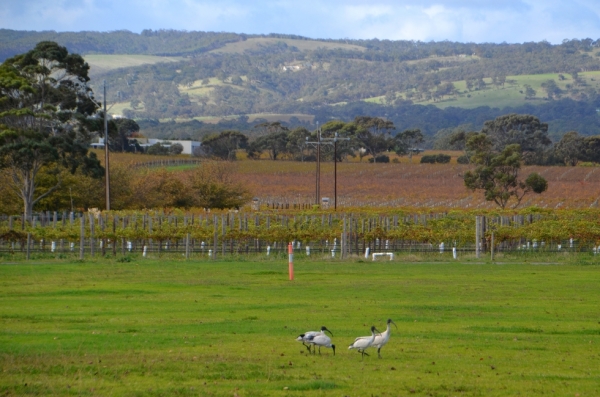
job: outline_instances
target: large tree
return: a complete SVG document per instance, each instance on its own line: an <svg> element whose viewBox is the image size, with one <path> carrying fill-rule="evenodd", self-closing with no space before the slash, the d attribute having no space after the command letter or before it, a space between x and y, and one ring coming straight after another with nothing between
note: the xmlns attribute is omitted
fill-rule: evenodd
<svg viewBox="0 0 600 397"><path fill-rule="evenodd" d="M566 133L554 147L555 156L562 161L565 165L572 166L576 166L579 161L585 156L584 152L585 138L577 133L576 131L571 131Z"/></svg>
<svg viewBox="0 0 600 397"><path fill-rule="evenodd" d="M585 137L583 144L582 157L584 161L589 161L591 162L600 163L600 135Z"/></svg>
<svg viewBox="0 0 600 397"><path fill-rule="evenodd" d="M10 186L23 201L24 215L30 218L35 204L61 186L61 168L67 168L72 174L79 168L86 174L100 178L104 173L96 156L87 149L93 130L99 124L89 117L98 110L91 91L87 84L89 67L80 55L69 53L66 48L52 42L40 42L31 51L6 60L0 67L0 168L8 174L11 182ZM54 182L42 192L37 190L41 174L53 177Z"/></svg>
<svg viewBox="0 0 600 397"><path fill-rule="evenodd" d="M472 153L471 162L476 164L476 168L465 173L464 178L465 186L471 190L484 190L485 200L494 202L503 209L511 202L515 202L513 207L517 207L521 202L524 196L530 192L541 193L547 190L548 185L546 180L537 173L532 173L524 180L518 178L522 162L522 150L518 144L507 145L500 151L494 151L491 139L484 134L480 133L470 137L467 142L467 149Z"/></svg>
<svg viewBox="0 0 600 397"><path fill-rule="evenodd" d="M124 152L134 151L135 145L130 144L129 140L132 136L140 131L140 128L136 121L128 118L120 118L118 119L111 120L114 125L113 129L116 129L116 134L110 137L109 138L110 146L111 150L119 151Z"/></svg>
<svg viewBox="0 0 600 397"><path fill-rule="evenodd" d="M481 132L488 136L492 144L493 150L500 151L509 145L518 144L522 150L523 160L526 164L534 164L539 162L543 159L544 151L552 142L548 136L548 124L540 122L538 118L532 115L524 114L507 114L485 122Z"/></svg>
<svg viewBox="0 0 600 397"><path fill-rule="evenodd" d="M297 127L289 133L288 138L287 147L287 151L294 156L294 159L304 161L305 156L305 152L307 148L306 141L311 135L310 131L303 127Z"/></svg>
<svg viewBox="0 0 600 397"><path fill-rule="evenodd" d="M420 129L408 129L396 135L395 140L395 150L397 154L401 155L408 154L410 162L412 163L412 155L419 152L419 148L416 146L424 142L424 137Z"/></svg>
<svg viewBox="0 0 600 397"><path fill-rule="evenodd" d="M248 140L247 136L238 131L230 130L220 132L219 134L209 135L202 140L201 152L204 156L218 158L225 160L233 161L236 160L236 151L247 147Z"/></svg>
<svg viewBox="0 0 600 397"><path fill-rule="evenodd" d="M395 130L395 127L392 121L382 119L377 117L359 116L354 119L354 123L357 127L355 133L355 138L366 151L367 153L372 155L375 163L378 155L388 150L393 146L390 135L393 130Z"/></svg>
<svg viewBox="0 0 600 397"><path fill-rule="evenodd" d="M355 157L356 148L365 147L365 142L361 140L361 131L364 132L364 129L359 126L356 122L351 122L347 123L340 120L332 120L322 125L321 129L321 139L326 139L329 144L321 145L321 160L334 160L334 151L338 152L336 161L341 162L349 156ZM336 137L342 139L337 139L335 145L335 150L330 141ZM319 132L318 130L314 132L312 140L316 140L316 136Z"/></svg>

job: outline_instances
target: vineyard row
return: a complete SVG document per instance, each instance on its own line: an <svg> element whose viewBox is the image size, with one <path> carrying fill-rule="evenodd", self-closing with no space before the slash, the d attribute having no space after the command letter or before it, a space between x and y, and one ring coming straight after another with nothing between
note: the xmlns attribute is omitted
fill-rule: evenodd
<svg viewBox="0 0 600 397"><path fill-rule="evenodd" d="M465 251L509 251L527 249L554 251L565 250L593 250L600 240L600 210L541 211L527 210L517 214L499 213L478 214L472 211L460 211L412 214L399 210L392 210L384 214L361 210L343 213L306 211L266 212L179 213L175 214L105 212L71 213L50 212L39 214L26 221L20 216L0 216L0 251L35 251L58 252L77 251L83 253L110 252L114 253L175 251L190 254L201 253L222 254L265 253L269 250L283 251L289 241L304 250L307 246L315 252L343 255L363 254L368 247L372 252L427 251L456 248ZM481 220L477 232L475 223L478 215Z"/></svg>

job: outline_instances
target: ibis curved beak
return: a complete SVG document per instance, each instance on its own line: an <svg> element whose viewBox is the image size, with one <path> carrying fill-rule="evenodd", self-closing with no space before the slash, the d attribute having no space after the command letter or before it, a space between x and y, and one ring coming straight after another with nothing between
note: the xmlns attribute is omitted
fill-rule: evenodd
<svg viewBox="0 0 600 397"><path fill-rule="evenodd" d="M397 325L392 321L391 320L392 325L393 323L396 328L397 329L398 329Z"/></svg>
<svg viewBox="0 0 600 397"><path fill-rule="evenodd" d="M327 329L323 330L326 332L328 332L333 338L333 335L331 331Z"/></svg>

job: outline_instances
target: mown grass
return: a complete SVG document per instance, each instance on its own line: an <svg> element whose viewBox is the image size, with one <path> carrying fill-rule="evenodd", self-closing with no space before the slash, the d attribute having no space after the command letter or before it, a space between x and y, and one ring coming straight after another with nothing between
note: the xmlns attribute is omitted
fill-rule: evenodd
<svg viewBox="0 0 600 397"><path fill-rule="evenodd" d="M599 395L600 327L597 308L599 268L590 257L574 257L559 264L526 264L509 257L500 265L468 258L471 262L374 262L297 259L295 281L288 281L285 255L268 259L205 260L145 259L135 257L127 264L104 258L79 262L36 259L28 262L18 259L0 264L0 395L129 395L138 396L197 395L224 396L422 395L426 396ZM399 326L378 360L375 350L361 362L360 355L346 349L356 336L366 335L371 324L383 329L387 318L392 318ZM312 356L294 339L299 333L325 325L336 335L337 355L324 348L321 355ZM532 261L551 257L529 256Z"/></svg>

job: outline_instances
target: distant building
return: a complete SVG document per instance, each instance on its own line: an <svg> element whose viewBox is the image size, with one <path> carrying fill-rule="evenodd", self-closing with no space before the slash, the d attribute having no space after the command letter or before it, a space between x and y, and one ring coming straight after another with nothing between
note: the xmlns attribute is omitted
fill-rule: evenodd
<svg viewBox="0 0 600 397"><path fill-rule="evenodd" d="M149 147L157 143L160 143L167 148L174 144L181 144L183 148L182 154L192 155L195 149L201 146L201 142L197 141L183 140L168 140L149 138L132 138L131 140L136 139L140 147L141 147L145 150ZM90 146L95 149L104 149L104 138L99 138L99 141L91 144Z"/></svg>
<svg viewBox="0 0 600 397"><path fill-rule="evenodd" d="M144 149L157 143L161 143L162 146L169 147L174 144L182 144L183 148L182 154L192 155L194 150L195 149L201 146L201 142L197 141L181 140L166 140L150 138L149 139L141 138L136 138L141 147L145 148ZM145 140L148 143L141 143Z"/></svg>

